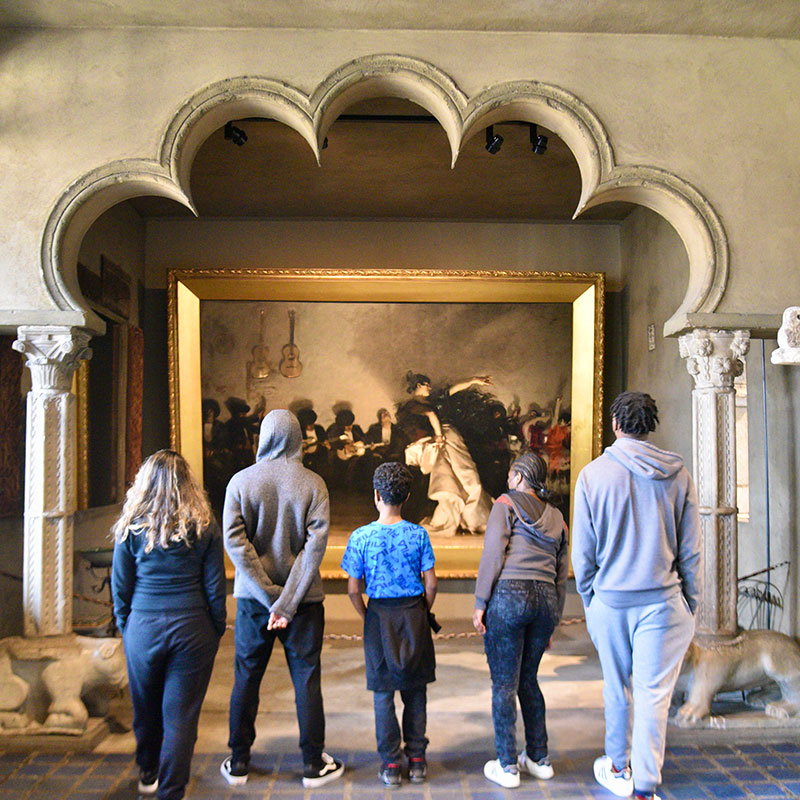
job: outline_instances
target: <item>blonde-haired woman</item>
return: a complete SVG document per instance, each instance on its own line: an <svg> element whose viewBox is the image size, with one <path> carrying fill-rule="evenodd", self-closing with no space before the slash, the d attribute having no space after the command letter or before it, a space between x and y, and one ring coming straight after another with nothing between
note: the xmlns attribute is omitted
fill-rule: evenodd
<svg viewBox="0 0 800 800"><path fill-rule="evenodd" d="M165 449L150 456L140 468L128 492L120 518L111 529L115 542L112 572L114 612L124 640L133 710L140 795L156 795L162 800L182 799L188 781L200 710L208 686L219 641L225 629L225 581L222 538L205 494L182 455Z"/></svg>

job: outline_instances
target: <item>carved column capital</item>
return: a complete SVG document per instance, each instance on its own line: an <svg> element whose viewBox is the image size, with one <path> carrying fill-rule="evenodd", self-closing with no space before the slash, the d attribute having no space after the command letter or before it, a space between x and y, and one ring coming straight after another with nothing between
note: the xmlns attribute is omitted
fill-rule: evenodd
<svg viewBox="0 0 800 800"><path fill-rule="evenodd" d="M737 608L737 548L735 393L732 382L743 370L742 359L749 349L750 333L745 330L730 331L711 329L696 329L680 338L680 351L695 384L692 394L694 443L694 475L698 493L703 555L703 593L697 620L697 634L711 640L733 637L738 631Z"/></svg>
<svg viewBox="0 0 800 800"><path fill-rule="evenodd" d="M734 379L743 373L742 359L750 348L750 332L745 330L732 331L708 329L696 329L680 337L679 342L681 356L687 359L687 370L694 379L696 388L732 388Z"/></svg>
<svg viewBox="0 0 800 800"><path fill-rule="evenodd" d="M90 358L92 353L88 345L91 337L90 333L80 328L61 326L23 326L18 329L18 337L13 343L13 348L26 356L26 363L31 373L33 392L57 393L69 392L73 375L81 360Z"/></svg>

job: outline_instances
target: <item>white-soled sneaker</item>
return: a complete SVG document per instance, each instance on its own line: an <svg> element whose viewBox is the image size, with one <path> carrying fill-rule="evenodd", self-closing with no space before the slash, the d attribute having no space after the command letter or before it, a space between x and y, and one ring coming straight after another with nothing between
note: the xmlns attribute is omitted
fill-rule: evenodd
<svg viewBox="0 0 800 800"><path fill-rule="evenodd" d="M520 783L520 778L518 769L516 765L511 765L503 768L498 759L487 761L484 767L484 774L486 778L505 788L513 789L519 787Z"/></svg>
<svg viewBox="0 0 800 800"><path fill-rule="evenodd" d="M229 784L233 786L240 786L246 784L248 779L249 767L248 763L244 761L236 761L230 756L223 760L220 766L220 772Z"/></svg>
<svg viewBox="0 0 800 800"><path fill-rule="evenodd" d="M619 772L615 771L613 765L611 758L607 755L603 755L595 760L593 768L596 781L602 786L617 796L622 797L630 797L633 793L634 788L630 769L628 766Z"/></svg>
<svg viewBox="0 0 800 800"><path fill-rule="evenodd" d="M322 766L306 765L304 768L302 783L305 788L315 788L320 787L340 777L344 771L344 764L324 752L321 754Z"/></svg>
<svg viewBox="0 0 800 800"><path fill-rule="evenodd" d="M526 750L518 755L517 765L520 772L526 772L540 780L548 780L554 777L554 770L547 755L538 761L534 761L528 756Z"/></svg>
<svg viewBox="0 0 800 800"><path fill-rule="evenodd" d="M138 794L145 796L151 796L156 794L158 787L158 770L154 770L153 772L145 772L140 769L138 784Z"/></svg>

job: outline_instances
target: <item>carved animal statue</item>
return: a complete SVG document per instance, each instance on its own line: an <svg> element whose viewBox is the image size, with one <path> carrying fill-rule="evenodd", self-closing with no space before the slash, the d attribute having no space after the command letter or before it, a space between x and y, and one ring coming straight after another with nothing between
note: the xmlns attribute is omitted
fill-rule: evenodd
<svg viewBox="0 0 800 800"><path fill-rule="evenodd" d="M781 701L766 704L765 713L776 718L795 717L800 711L800 645L790 637L774 631L758 630L742 632L733 640L704 647L693 642L687 652L676 692L684 691L688 683L688 697L677 712L676 724L683 727L694 726L710 714L712 701L717 692L753 689L775 682L781 690Z"/></svg>
<svg viewBox="0 0 800 800"><path fill-rule="evenodd" d="M796 306L790 306L783 311L782 324L777 335L777 340L779 348L784 349L795 349L800 348L800 307Z"/></svg>
<svg viewBox="0 0 800 800"><path fill-rule="evenodd" d="M84 699L99 691L122 690L127 684L127 671L121 640L73 636L49 640L30 640L14 637L0 641L0 728L27 729L40 733L57 732L81 733L85 728L89 715ZM44 696L47 701L43 724L39 724L30 700ZM13 671L14 666L25 674L28 680Z"/></svg>

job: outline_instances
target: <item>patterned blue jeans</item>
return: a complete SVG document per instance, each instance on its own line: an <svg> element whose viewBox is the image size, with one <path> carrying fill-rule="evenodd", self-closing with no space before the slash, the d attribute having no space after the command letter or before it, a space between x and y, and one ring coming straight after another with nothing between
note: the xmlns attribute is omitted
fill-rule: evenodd
<svg viewBox="0 0 800 800"><path fill-rule="evenodd" d="M519 696L525 732L527 755L536 762L547 755L547 737L545 719L545 702L537 680L538 666L556 625L557 603L554 584L532 580L498 580L486 609L484 645L492 680L492 711L497 756L503 767L516 763L518 752L516 748L516 700Z"/></svg>

